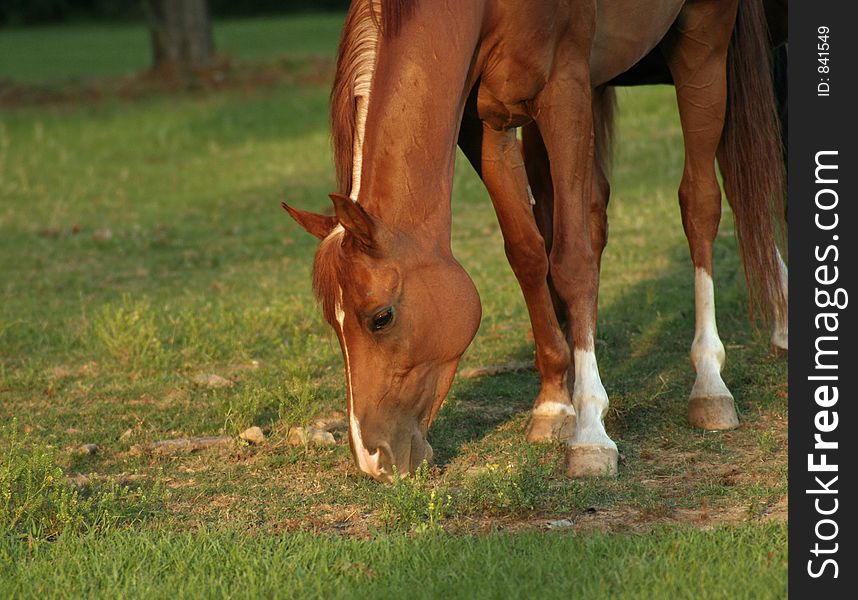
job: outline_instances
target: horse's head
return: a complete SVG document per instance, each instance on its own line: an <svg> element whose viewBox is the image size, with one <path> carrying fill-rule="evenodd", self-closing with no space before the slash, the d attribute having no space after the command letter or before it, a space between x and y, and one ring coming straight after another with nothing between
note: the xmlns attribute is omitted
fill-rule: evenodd
<svg viewBox="0 0 858 600"><path fill-rule="evenodd" d="M411 232L390 229L346 196L332 194L336 217L323 216L283 206L303 228L322 240L315 256L313 285L326 319L337 333L345 361L350 443L356 464L364 472L381 481L390 481L394 466L402 474L410 472L433 455L425 436L452 382L459 359L475 335L481 316L480 300L472 280L446 249L420 243Z"/></svg>

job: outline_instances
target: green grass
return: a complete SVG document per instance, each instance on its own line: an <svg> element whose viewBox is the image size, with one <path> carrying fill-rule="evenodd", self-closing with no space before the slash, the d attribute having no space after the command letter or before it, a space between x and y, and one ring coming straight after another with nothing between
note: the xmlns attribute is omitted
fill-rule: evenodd
<svg viewBox="0 0 858 600"><path fill-rule="evenodd" d="M776 597L785 595L785 526L750 524L782 517L786 491L786 363L768 354L766 336L750 327L732 223L727 206L714 257L719 329L728 352L725 380L737 399L742 425L732 433L702 433L687 426L686 399L694 378L688 355L694 324L692 272L675 197L684 152L671 87L624 90L610 216L610 241L604 257L597 350L611 405L606 425L622 452L619 478L572 481L564 477L562 448L524 442L524 426L539 383L532 371L456 381L430 435L436 465L394 486L380 486L355 472L346 441L321 449L287 446L288 428L345 405L341 351L311 298L310 269L316 242L282 214L281 199L310 210L325 210L334 182L328 144L327 87L309 83L219 92L2 109L0 121L0 423L18 421L16 464L55 478L87 479L81 500L128 488L102 502L104 520L85 509L75 527L60 527L65 483L39 488L39 479L15 477L15 499L34 498L41 508L23 511L37 526L0 537L0 587L29 597L66 589L115 596L151 589L156 597L175 587L186 595L228 595L240 585L261 596L286 586L318 595L321 590L357 590L380 596L402 584L417 594L441 593L490 570L509 594L543 584L548 595L568 589L641 597ZM462 361L463 368L532 358L528 319L485 190L461 159L454 184L454 253L475 280L483 301L483 325ZM40 82L120 73L144 65L122 57L136 42L134 27L8 30L0 40L0 76ZM281 54L333 53L340 16L323 16L232 23L235 55L249 60ZM130 452L135 444L182 436L236 434L251 424L265 429L267 442L164 457ZM45 53L70 43L78 35L124 49L110 54L83 45L58 66ZM192 383L200 373L215 373L234 381L233 387L209 390ZM540 534L549 520L568 519L573 535ZM71 451L83 443L99 444L95 456ZM19 474L10 460L0 467Z"/></svg>
<svg viewBox="0 0 858 600"><path fill-rule="evenodd" d="M83 24L7 29L0 31L0 79L42 84L62 80L84 80L102 77L127 75L147 68L151 60L149 33L144 23L134 24ZM313 55L333 57L342 23L343 14L322 14L215 21L213 26L217 53L243 61L269 60L279 56L303 57Z"/></svg>
<svg viewBox="0 0 858 600"><path fill-rule="evenodd" d="M786 598L786 525L750 526L740 529L730 528L702 531L691 528L659 529L649 534L576 536L557 533L504 534L487 537L432 535L413 538L398 536L367 540L352 540L334 536L288 535L256 536L238 532L199 531L192 534L149 532L121 532L98 538L64 538L53 544L37 544L33 547L0 540L0 580L11 597L35 595L44 598L85 597L89 598L142 597L201 598L224 597L367 598L485 598L680 598L684 597L705 598Z"/></svg>

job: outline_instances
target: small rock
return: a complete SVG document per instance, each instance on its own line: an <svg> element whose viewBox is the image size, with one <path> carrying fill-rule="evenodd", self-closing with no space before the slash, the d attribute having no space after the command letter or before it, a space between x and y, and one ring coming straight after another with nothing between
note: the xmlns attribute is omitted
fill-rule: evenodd
<svg viewBox="0 0 858 600"><path fill-rule="evenodd" d="M341 412L336 412L323 416L317 418L311 422L311 427L324 431L333 432L344 431L348 429L348 426L345 415Z"/></svg>
<svg viewBox="0 0 858 600"><path fill-rule="evenodd" d="M551 520L547 522L547 527L550 529L567 528L572 526L573 522L568 519L560 519L558 520Z"/></svg>
<svg viewBox="0 0 858 600"><path fill-rule="evenodd" d="M265 436L261 428L257 426L254 426L247 429L239 434L239 438L248 442L255 445L262 444L265 440Z"/></svg>
<svg viewBox="0 0 858 600"><path fill-rule="evenodd" d="M216 374L199 374L193 377L192 382L200 386L209 388L210 389L216 389L234 386L234 382Z"/></svg>
<svg viewBox="0 0 858 600"><path fill-rule="evenodd" d="M75 450L75 453L82 455L95 455L99 449L97 445L90 443L79 445Z"/></svg>
<svg viewBox="0 0 858 600"><path fill-rule="evenodd" d="M311 445L322 446L331 446L336 444L336 440L331 432L312 428L309 428L310 433L309 442Z"/></svg>
<svg viewBox="0 0 858 600"><path fill-rule="evenodd" d="M305 445L309 442L309 432L304 428L295 426L290 428L287 437L287 443L294 446Z"/></svg>
<svg viewBox="0 0 858 600"><path fill-rule="evenodd" d="M302 428L304 427L291 427L287 437L287 444L295 446L303 445L324 446L336 445L336 441L332 433L312 427Z"/></svg>

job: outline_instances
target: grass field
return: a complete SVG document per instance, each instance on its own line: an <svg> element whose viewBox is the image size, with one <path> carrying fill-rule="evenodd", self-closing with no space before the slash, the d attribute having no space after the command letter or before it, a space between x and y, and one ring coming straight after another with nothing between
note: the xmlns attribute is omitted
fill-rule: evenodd
<svg viewBox="0 0 858 600"><path fill-rule="evenodd" d="M782 597L786 595L786 362L768 354L767 336L754 331L746 316L743 280L727 206L715 256L719 328L728 353L725 380L736 397L742 423L736 431L716 434L693 431L686 422L686 399L694 378L688 355L694 324L692 273L675 199L683 152L672 88L623 89L608 248L604 256L597 347L603 379L612 402L607 424L622 453L617 480L570 481L563 476L561 447L525 444L523 432L539 383L533 371L457 380L429 438L437 455L434 467L397 485L381 486L357 474L344 439L328 449L287 445L288 429L345 406L342 361L336 339L313 304L309 276L315 242L281 213L280 200L313 210L325 209L334 184L328 144L326 83L309 82L222 91L3 108L0 112L0 586L22 597L61 595L247 596L295 595L384 597L405 588L413 595L528 596L533 589L551 596L577 591L600 597ZM492 365L532 358L528 319L485 191L463 160L458 162L454 193L454 253L476 282L482 298L484 321L461 367ZM79 27L3 31L0 37L0 79L52 86L66 79L117 76L146 66L147 52L142 28ZM341 16L324 15L218 24L219 47L244 62L321 57L319 81L328 79ZM252 424L264 428L266 442L163 455L132 451L139 444L183 436L236 435ZM193 382L201 374L219 374L234 385L213 390ZM95 455L77 452L81 444L97 444Z"/></svg>

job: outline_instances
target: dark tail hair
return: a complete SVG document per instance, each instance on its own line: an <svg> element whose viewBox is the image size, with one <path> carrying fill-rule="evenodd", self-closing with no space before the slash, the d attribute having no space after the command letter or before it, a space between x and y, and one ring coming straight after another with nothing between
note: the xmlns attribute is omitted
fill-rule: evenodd
<svg viewBox="0 0 858 600"><path fill-rule="evenodd" d="M718 160L728 200L735 216L736 230L750 296L750 309L752 316L759 311L765 321L775 313L786 314L786 297L780 285L780 273L777 254L777 242L784 239L785 176L778 116L772 81L768 33L762 0L740 0L727 60L727 107L724 128L718 151Z"/></svg>

